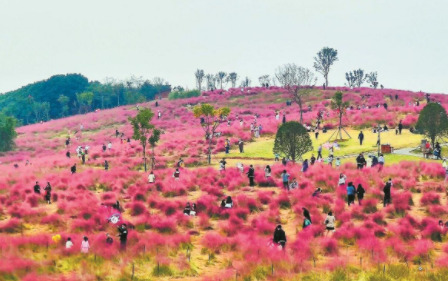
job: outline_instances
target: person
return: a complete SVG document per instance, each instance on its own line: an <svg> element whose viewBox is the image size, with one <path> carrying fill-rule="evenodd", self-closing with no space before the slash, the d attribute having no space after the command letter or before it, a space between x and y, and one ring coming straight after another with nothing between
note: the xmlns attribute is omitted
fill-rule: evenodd
<svg viewBox="0 0 448 281"><path fill-rule="evenodd" d="M120 228L120 225L118 228L119 234L117 235L120 239L120 249L121 251L125 251L126 249L127 239L128 233L127 226L126 224L122 224Z"/></svg>
<svg viewBox="0 0 448 281"><path fill-rule="evenodd" d="M302 207L303 211L304 221L302 226L303 228L304 229L312 224L312 223L309 211L306 208Z"/></svg>
<svg viewBox="0 0 448 281"><path fill-rule="evenodd" d="M227 163L224 157L220 162L220 168L225 171L225 168Z"/></svg>
<svg viewBox="0 0 448 281"><path fill-rule="evenodd" d="M155 106L158 107L159 105L158 101L156 101Z"/></svg>
<svg viewBox="0 0 448 281"><path fill-rule="evenodd" d="M194 203L191 205L190 216L195 216L196 214L196 204Z"/></svg>
<svg viewBox="0 0 448 281"><path fill-rule="evenodd" d="M320 128L316 127L314 133L315 131L315 138L317 141L319 133L319 129Z"/></svg>
<svg viewBox="0 0 448 281"><path fill-rule="evenodd" d="M152 170L148 176L148 183L154 183L155 181L155 176L153 172Z"/></svg>
<svg viewBox="0 0 448 281"><path fill-rule="evenodd" d="M356 157L357 165L357 169L363 169L363 167L367 164L365 159L362 153L361 152L357 158Z"/></svg>
<svg viewBox="0 0 448 281"><path fill-rule="evenodd" d="M274 156L274 161L276 162L280 161L279 160L280 155L277 153L275 153Z"/></svg>
<svg viewBox="0 0 448 281"><path fill-rule="evenodd" d="M444 228L444 224L442 220L439 220L438 225L442 230Z"/></svg>
<svg viewBox="0 0 448 281"><path fill-rule="evenodd" d="M182 158L181 157L177 163L177 167L180 168L181 168L184 162Z"/></svg>
<svg viewBox="0 0 448 281"><path fill-rule="evenodd" d="M281 246L283 250L284 249L287 241L285 231L282 229L281 225L278 225L275 230L274 232L273 239L273 243L282 245Z"/></svg>
<svg viewBox="0 0 448 281"><path fill-rule="evenodd" d="M40 194L40 189L41 191L40 184L39 186L38 181L36 181L36 184L34 186L34 193L39 194Z"/></svg>
<svg viewBox="0 0 448 281"><path fill-rule="evenodd" d="M333 154L330 154L328 158L327 157L328 163L331 167L332 166L334 158Z"/></svg>
<svg viewBox="0 0 448 281"><path fill-rule="evenodd" d="M80 130L82 131L84 128L83 124L80 124Z"/></svg>
<svg viewBox="0 0 448 281"><path fill-rule="evenodd" d="M229 154L230 146L230 142L228 138L226 138L225 145L225 153L228 154Z"/></svg>
<svg viewBox="0 0 448 281"><path fill-rule="evenodd" d="M191 207L189 202L187 202L186 207L185 207L183 212L184 214L189 216L190 215Z"/></svg>
<svg viewBox="0 0 448 281"><path fill-rule="evenodd" d="M337 156L335 164L337 169L338 167L339 169L339 167L341 164L340 158L338 157Z"/></svg>
<svg viewBox="0 0 448 281"><path fill-rule="evenodd" d="M108 144L108 149L111 150L112 148L112 144L110 141Z"/></svg>
<svg viewBox="0 0 448 281"><path fill-rule="evenodd" d="M52 188L49 182L47 182L47 184L45 188L43 189L45 190L47 194L44 196L47 198L49 199L46 199L49 204L51 204L50 200Z"/></svg>
<svg viewBox="0 0 448 281"><path fill-rule="evenodd" d="M81 252L84 253L88 253L89 251L90 246L88 240L88 239L85 235L81 244Z"/></svg>
<svg viewBox="0 0 448 281"><path fill-rule="evenodd" d="M175 172L173 174L173 178L176 180L178 180L180 176L180 173L178 168L176 168Z"/></svg>
<svg viewBox="0 0 448 281"><path fill-rule="evenodd" d="M308 170L309 166L308 163L308 159L305 159L302 166L302 172L304 172L304 173Z"/></svg>
<svg viewBox="0 0 448 281"><path fill-rule="evenodd" d="M322 189L320 188L318 188L313 192L312 197L320 197L318 196L322 193Z"/></svg>
<svg viewBox="0 0 448 281"><path fill-rule="evenodd" d="M398 94L395 95L395 100L398 100Z"/></svg>
<svg viewBox="0 0 448 281"><path fill-rule="evenodd" d="M298 183L296 179L294 177L293 179L289 186L290 189L296 189L298 187Z"/></svg>
<svg viewBox="0 0 448 281"><path fill-rule="evenodd" d="M371 163L371 167L376 167L374 166L378 165L378 158L374 155L370 155L368 156L372 159Z"/></svg>
<svg viewBox="0 0 448 281"><path fill-rule="evenodd" d="M158 119L162 118L161 117L161 113L159 109L158 111Z"/></svg>
<svg viewBox="0 0 448 281"><path fill-rule="evenodd" d="M285 124L286 122L286 116L284 112L283 114L282 123Z"/></svg>
<svg viewBox="0 0 448 281"><path fill-rule="evenodd" d="M358 186L356 192L358 199L359 205L362 205L362 201L364 196L365 190L361 184L358 184Z"/></svg>
<svg viewBox="0 0 448 281"><path fill-rule="evenodd" d="M253 165L250 165L249 170L248 169L247 175L249 179L249 183L252 188L255 184L254 183L254 170Z"/></svg>
<svg viewBox="0 0 448 281"><path fill-rule="evenodd" d="M356 190L352 182L349 182L347 188L347 199L348 205L349 207L352 202L353 204L355 200L355 196Z"/></svg>
<svg viewBox="0 0 448 281"><path fill-rule="evenodd" d="M70 143L70 138L67 138L65 142L66 147L68 147Z"/></svg>
<svg viewBox="0 0 448 281"><path fill-rule="evenodd" d="M72 241L70 237L68 237L66 243L66 249L70 249L74 246L73 245Z"/></svg>
<svg viewBox="0 0 448 281"><path fill-rule="evenodd" d="M109 165L107 160L105 160L104 167L105 170L107 171L109 169Z"/></svg>
<svg viewBox="0 0 448 281"><path fill-rule="evenodd" d="M69 158L71 158L70 151L67 151L66 153L66 157Z"/></svg>
<svg viewBox="0 0 448 281"><path fill-rule="evenodd" d="M322 156L322 145L320 144L318 148L318 153L317 160L324 158Z"/></svg>
<svg viewBox="0 0 448 281"><path fill-rule="evenodd" d="M275 113L275 119L278 121L280 117L279 113L277 110Z"/></svg>
<svg viewBox="0 0 448 281"><path fill-rule="evenodd" d="M269 165L266 166L264 172L265 170L265 178L267 179L271 177L271 169Z"/></svg>
<svg viewBox="0 0 448 281"><path fill-rule="evenodd" d="M310 159L310 164L313 165L314 165L314 164L316 160L315 156L314 155L313 153Z"/></svg>
<svg viewBox="0 0 448 281"><path fill-rule="evenodd" d="M225 203L224 207L227 208L232 208L233 206L233 202L231 196L228 196L225 201Z"/></svg>
<svg viewBox="0 0 448 281"><path fill-rule="evenodd" d="M118 211L120 211L120 204L118 200L117 199L116 203L112 204L112 208Z"/></svg>
<svg viewBox="0 0 448 281"><path fill-rule="evenodd" d="M127 141L128 144L129 142L130 144L131 140L128 136Z"/></svg>
<svg viewBox="0 0 448 281"><path fill-rule="evenodd" d="M283 183L283 187L287 190L289 191L289 179L290 175L288 174L286 170L283 170L283 173L281 174Z"/></svg>
<svg viewBox="0 0 448 281"><path fill-rule="evenodd" d="M116 128L115 136L116 134L116 138L121 134L119 132Z"/></svg>
<svg viewBox="0 0 448 281"><path fill-rule="evenodd" d="M326 227L326 231L327 230L326 234L327 236L329 232L332 231L334 232L335 230L335 215L334 217L332 211L329 211L325 220L324 223Z"/></svg>
<svg viewBox="0 0 448 281"><path fill-rule="evenodd" d="M85 152L83 150L81 153L81 158L83 166L84 165L86 160L85 156Z"/></svg>
<svg viewBox="0 0 448 281"><path fill-rule="evenodd" d="M106 237L106 244L110 244L109 245L113 244L113 240L112 237L111 238L108 232L106 235L107 239Z"/></svg>
<svg viewBox="0 0 448 281"><path fill-rule="evenodd" d="M244 171L244 165L240 162L239 161L236 165L237 168L240 172L241 173L245 172Z"/></svg>
<svg viewBox="0 0 448 281"><path fill-rule="evenodd" d="M378 157L379 171L381 171L382 170L385 164L385 159L383 154L380 154L379 159Z"/></svg>
<svg viewBox="0 0 448 281"><path fill-rule="evenodd" d="M342 173L340 173L340 176L338 181L338 185L341 186L345 185L346 181L346 176Z"/></svg>
<svg viewBox="0 0 448 281"><path fill-rule="evenodd" d="M442 167L445 169L447 169L448 165L446 159L447 158L443 158Z"/></svg>
<svg viewBox="0 0 448 281"><path fill-rule="evenodd" d="M76 173L76 162L71 168L71 173L74 174Z"/></svg>
<svg viewBox="0 0 448 281"><path fill-rule="evenodd" d="M244 151L244 143L241 138L240 140L239 138L239 140L238 144L240 153L243 153Z"/></svg>
<svg viewBox="0 0 448 281"><path fill-rule="evenodd" d="M386 183L383 189L384 194L384 198L383 203L384 203L384 207L386 207L386 205L390 204L391 198L391 188L393 184L391 178L389 178L389 179Z"/></svg>
<svg viewBox="0 0 448 281"><path fill-rule="evenodd" d="M102 147L103 152L105 152L107 147L106 146L104 143Z"/></svg>
<svg viewBox="0 0 448 281"><path fill-rule="evenodd" d="M398 126L398 132L401 136L401 134L403 127L402 120L400 120Z"/></svg>
<svg viewBox="0 0 448 281"><path fill-rule="evenodd" d="M386 124L385 124L383 128L384 133L385 132L389 130Z"/></svg>
<svg viewBox="0 0 448 281"><path fill-rule="evenodd" d="M359 142L360 140L360 142L361 147L363 142L364 136L364 135L362 131L361 131L358 136Z"/></svg>

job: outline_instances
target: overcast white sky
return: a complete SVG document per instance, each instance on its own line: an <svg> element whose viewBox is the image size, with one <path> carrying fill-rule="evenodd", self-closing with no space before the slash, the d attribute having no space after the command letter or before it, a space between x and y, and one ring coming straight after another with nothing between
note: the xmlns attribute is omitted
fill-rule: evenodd
<svg viewBox="0 0 448 281"><path fill-rule="evenodd" d="M211 73L235 71L242 76L247 76L258 86L258 77L264 74L274 74L275 68L285 63L293 62L312 69L314 56L322 47L327 46L338 49L339 59L330 73L329 82L332 86L344 85L346 72L358 68L378 72L378 80L388 88L418 90L436 93L448 93L448 15L448 0L419 1L415 0L178 0L26 0L0 0L0 92L5 92L48 77L55 74L82 73L91 80L102 80L106 77L125 79L133 74L144 78L163 77L172 84L191 88L195 86L194 71L199 68ZM319 74L318 84L322 84L324 80Z"/></svg>

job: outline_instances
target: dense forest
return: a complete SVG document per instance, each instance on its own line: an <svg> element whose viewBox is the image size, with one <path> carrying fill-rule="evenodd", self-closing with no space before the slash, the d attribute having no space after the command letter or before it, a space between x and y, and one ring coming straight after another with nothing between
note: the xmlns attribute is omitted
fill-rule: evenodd
<svg viewBox="0 0 448 281"><path fill-rule="evenodd" d="M46 80L33 83L16 90L0 95L0 112L6 116L13 116L18 120L17 124L22 125L89 112L98 109L110 108L123 105L137 103L152 100L158 95L171 90L171 86L161 78L156 77L152 80L145 80L141 77L137 77L133 76L129 79L124 81L118 81L112 78L108 78L102 83L98 81L90 81L84 76L80 74L68 74L66 75L55 75Z"/></svg>

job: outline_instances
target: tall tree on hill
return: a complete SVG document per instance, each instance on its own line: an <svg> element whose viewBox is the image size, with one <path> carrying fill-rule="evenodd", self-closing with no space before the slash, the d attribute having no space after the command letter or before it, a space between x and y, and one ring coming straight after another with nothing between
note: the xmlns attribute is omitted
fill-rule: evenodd
<svg viewBox="0 0 448 281"><path fill-rule="evenodd" d="M155 147L158 142L160 139L161 131L157 129L154 129L152 134L151 137L149 137L148 141L151 146L152 150L151 163L151 168L154 170L156 166L155 153Z"/></svg>
<svg viewBox="0 0 448 281"><path fill-rule="evenodd" d="M151 82L154 86L156 89L159 97L164 85L167 85L167 83L163 78L159 77L154 77L152 81Z"/></svg>
<svg viewBox="0 0 448 281"><path fill-rule="evenodd" d="M328 47L324 47L318 52L316 57L314 57L315 62L314 63L314 67L316 71L320 73L324 76L325 80L325 84L328 88L328 77L330 70L330 69L334 62L338 60L338 54L337 50Z"/></svg>
<svg viewBox="0 0 448 281"><path fill-rule="evenodd" d="M17 121L14 117L10 117L0 113L0 151L4 152L6 151L10 151L14 146L14 141L17 136L17 134L15 130L16 123Z"/></svg>
<svg viewBox="0 0 448 281"><path fill-rule="evenodd" d="M252 81L247 76L242 80L241 85L241 87L245 88L246 87L250 87Z"/></svg>
<svg viewBox="0 0 448 281"><path fill-rule="evenodd" d="M276 134L274 145L273 152L288 158L294 162L301 160L303 155L308 152L313 150L312 142L310 137L306 129L303 125L299 123L294 121L290 121L285 123L280 126Z"/></svg>
<svg viewBox="0 0 448 281"><path fill-rule="evenodd" d="M338 128L336 135L337 138L338 133L342 141L342 130L344 130L347 135L351 138L349 134L343 129L342 120L342 116L346 113L346 109L349 105L349 101L343 101L343 93L339 91L334 94L334 95L331 100L331 109L336 110L339 118L339 124ZM331 139L333 135L329 138Z"/></svg>
<svg viewBox="0 0 448 281"><path fill-rule="evenodd" d="M195 73L196 80L197 86L199 91L202 91L202 83L204 76L204 70L197 69L197 71Z"/></svg>
<svg viewBox="0 0 448 281"><path fill-rule="evenodd" d="M45 118L45 119L47 122L50 118L50 114L49 116L50 110L50 108L51 106L49 102L42 102L41 105L41 110L42 114Z"/></svg>
<svg viewBox="0 0 448 281"><path fill-rule="evenodd" d="M442 106L437 103L429 103L424 107L420 113L416 126L417 130L427 136L430 140L433 148L437 138L442 137L448 135L448 119L446 111Z"/></svg>
<svg viewBox="0 0 448 281"><path fill-rule="evenodd" d="M232 88L235 88L236 87L236 83L239 78L238 74L236 72L232 72L228 74L227 79L230 83L231 81Z"/></svg>
<svg viewBox="0 0 448 281"><path fill-rule="evenodd" d="M370 86L376 89L378 85L377 77L377 72L372 72L368 74L366 74L366 75L367 82L371 85Z"/></svg>
<svg viewBox="0 0 448 281"><path fill-rule="evenodd" d="M117 106L119 106L121 105L120 100L121 97L123 97L126 90L124 83L121 80L120 82L114 83L113 86L113 94L116 96L117 100Z"/></svg>
<svg viewBox="0 0 448 281"><path fill-rule="evenodd" d="M213 86L214 75L210 74L208 74L204 76L206 81L206 90L210 90L214 87Z"/></svg>
<svg viewBox="0 0 448 281"><path fill-rule="evenodd" d="M263 75L258 78L259 80L260 85L262 85L262 86L266 84L269 84L270 80L270 79L269 75Z"/></svg>
<svg viewBox="0 0 448 281"><path fill-rule="evenodd" d="M225 77L226 79L227 73L222 71L221 71L216 74L217 81L220 83L220 89L223 89L223 82L225 82Z"/></svg>
<svg viewBox="0 0 448 281"><path fill-rule="evenodd" d="M129 117L128 119L132 126L133 130L133 134L132 139L139 141L142 146L143 150L143 155L145 173L147 170L146 147L149 141L155 134L160 136L160 132L156 131L155 126L150 122L155 114L149 109L146 108L139 111L135 117ZM154 146L155 144L158 140L154 142Z"/></svg>
<svg viewBox="0 0 448 281"><path fill-rule="evenodd" d="M212 105L206 104L202 104L194 107L193 113L195 117L201 120L201 125L205 133L205 138L208 143L208 148L207 152L208 160L208 164L211 164L211 153L212 139L215 135L217 129L221 123L219 118L223 117L227 117L230 113L230 109L226 107L220 108L215 109Z"/></svg>
<svg viewBox="0 0 448 281"><path fill-rule="evenodd" d="M69 105L68 107L69 99L66 95L61 94L58 99L59 104L60 102L61 108L61 116L63 117L67 115L69 111Z"/></svg>
<svg viewBox="0 0 448 281"><path fill-rule="evenodd" d="M77 100L79 107L79 113L84 113L88 112L91 108L92 102L93 102L94 94L91 92L85 92L77 94L76 95Z"/></svg>
<svg viewBox="0 0 448 281"><path fill-rule="evenodd" d="M297 65L293 63L278 67L276 73L276 77L279 82L290 94L295 102L299 105L300 113L300 123L303 123L303 108L304 98L309 96L312 92L317 79L315 77L313 73L308 69Z"/></svg>

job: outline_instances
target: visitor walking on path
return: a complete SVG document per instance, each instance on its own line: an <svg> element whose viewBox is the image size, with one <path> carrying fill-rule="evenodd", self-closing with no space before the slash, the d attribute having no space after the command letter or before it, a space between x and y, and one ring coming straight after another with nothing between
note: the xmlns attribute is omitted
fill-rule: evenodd
<svg viewBox="0 0 448 281"><path fill-rule="evenodd" d="M305 159L302 166L302 172L303 172L305 173L308 169L309 168L308 159Z"/></svg>
<svg viewBox="0 0 448 281"><path fill-rule="evenodd" d="M90 246L88 240L88 239L85 235L81 244L81 251L82 253L86 253L86 255L89 251Z"/></svg>
<svg viewBox="0 0 448 281"><path fill-rule="evenodd" d="M390 204L391 200L391 188L393 184L391 178L389 178L389 179L386 183L383 189L384 195L384 201L383 199L384 207L385 207Z"/></svg>
<svg viewBox="0 0 448 281"><path fill-rule="evenodd" d="M247 175L249 179L249 184L252 188L255 185L254 180L254 170L253 165L250 165L249 169L247 173Z"/></svg>
<svg viewBox="0 0 448 281"><path fill-rule="evenodd" d="M238 144L240 153L243 153L244 151L244 143L241 138L240 140L239 138L239 140Z"/></svg>
<svg viewBox="0 0 448 281"><path fill-rule="evenodd" d="M349 182L347 188L347 198L348 206L350 206L350 204L354 204L355 198L356 189L355 188L352 182Z"/></svg>
<svg viewBox="0 0 448 281"><path fill-rule="evenodd" d="M361 131L358 136L359 142L360 140L360 142L361 147L364 139L364 135L362 131Z"/></svg>
<svg viewBox="0 0 448 281"><path fill-rule="evenodd" d="M367 163L362 153L360 153L358 157L356 159L357 165L357 169L363 169L364 165L365 167Z"/></svg>
<svg viewBox="0 0 448 281"><path fill-rule="evenodd" d="M120 241L120 249L121 251L125 251L126 249L127 239L128 233L127 226L126 224L122 224L121 227L118 227L119 234L117 236L119 237Z"/></svg>
<svg viewBox="0 0 448 281"><path fill-rule="evenodd" d="M284 112L283 114L282 123L285 124L286 122L286 116Z"/></svg>
<svg viewBox="0 0 448 281"><path fill-rule="evenodd" d="M104 167L106 171L109 169L109 164L107 160L105 160Z"/></svg>
<svg viewBox="0 0 448 281"><path fill-rule="evenodd" d="M401 136L401 134L403 127L402 121L400 119L398 126L398 132Z"/></svg>
<svg viewBox="0 0 448 281"><path fill-rule="evenodd" d="M180 172L178 168L176 168L175 172L173 173L173 177L176 181L177 180L180 178Z"/></svg>
<svg viewBox="0 0 448 281"><path fill-rule="evenodd" d="M326 218L324 223L326 226L326 230L327 230L326 234L327 236L330 231L334 232L335 230L335 221L336 219L334 215L333 217L332 211L329 211Z"/></svg>
<svg viewBox="0 0 448 281"><path fill-rule="evenodd" d="M383 171L382 170L385 164L385 159L383 154L380 154L379 158L378 159L379 171Z"/></svg>
<svg viewBox="0 0 448 281"><path fill-rule="evenodd" d="M273 242L276 244L280 244L283 250L285 247L285 245L287 241L285 232L284 231L281 226L282 225L278 225L275 230L274 233L273 238Z"/></svg>
<svg viewBox="0 0 448 281"><path fill-rule="evenodd" d="M154 183L155 181L155 176L153 172L152 170L148 176L148 183Z"/></svg>
<svg viewBox="0 0 448 281"><path fill-rule="evenodd" d="M41 190L39 183L38 185L38 181L36 181L36 184L34 186L34 193L39 194L40 194L40 188Z"/></svg>
<svg viewBox="0 0 448 281"><path fill-rule="evenodd" d="M314 164L316 160L315 156L314 155L313 153L310 159L310 164L313 165L314 165Z"/></svg>
<svg viewBox="0 0 448 281"><path fill-rule="evenodd" d="M265 168L265 178L267 179L271 177L271 169L269 165L268 164Z"/></svg>
<svg viewBox="0 0 448 281"><path fill-rule="evenodd" d="M312 223L309 211L306 208L302 207L303 211L304 221L302 226L303 228L304 229L312 224Z"/></svg>
<svg viewBox="0 0 448 281"><path fill-rule="evenodd" d="M290 175L288 174L286 170L284 170L282 174L281 173L283 183L283 187L287 190L289 191L289 179Z"/></svg>
<svg viewBox="0 0 448 281"><path fill-rule="evenodd" d="M362 201L364 196L365 190L362 186L361 184L358 184L357 190L356 191L358 199L359 205L362 205Z"/></svg>
<svg viewBox="0 0 448 281"><path fill-rule="evenodd" d="M70 171L71 169L71 174L75 174L76 172L76 163L71 167Z"/></svg>
<svg viewBox="0 0 448 281"><path fill-rule="evenodd" d="M322 145L320 144L318 148L318 153L317 160L324 158L322 156Z"/></svg>
<svg viewBox="0 0 448 281"><path fill-rule="evenodd" d="M338 183L339 186L344 186L346 182L346 178L348 178L342 173L341 172L339 178Z"/></svg>
<svg viewBox="0 0 448 281"><path fill-rule="evenodd" d="M230 146L230 142L228 138L226 138L225 145L225 153L228 154L229 154Z"/></svg>

